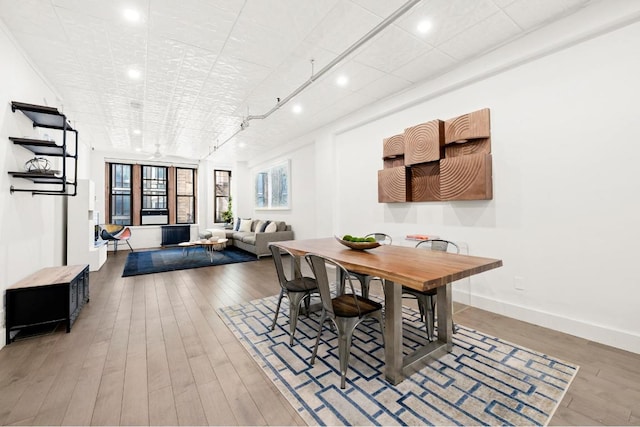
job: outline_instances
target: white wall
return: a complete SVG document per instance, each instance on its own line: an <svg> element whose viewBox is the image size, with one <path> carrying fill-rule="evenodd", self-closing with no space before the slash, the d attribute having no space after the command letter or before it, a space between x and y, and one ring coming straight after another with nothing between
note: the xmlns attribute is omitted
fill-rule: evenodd
<svg viewBox="0 0 640 427"><path fill-rule="evenodd" d="M35 136L42 133L42 129L33 129L31 121L20 112L12 113L10 101L16 101L43 105L45 101L51 106L59 107L57 96L47 83L32 67L22 52L16 45L5 26L0 21L0 55L2 62L0 69L0 292L4 293L6 288L26 276L44 267L62 265L65 257L65 234L64 197L56 196L33 196L29 193L18 193L10 194L10 186L32 188L31 182L10 178L7 172L24 170L24 163L35 155L29 151L8 141L8 136ZM4 323L4 305L0 310L2 326L0 330L0 347L4 345L5 336ZM51 137L58 136L59 131L47 130Z"/></svg>
<svg viewBox="0 0 640 427"><path fill-rule="evenodd" d="M239 184L238 192L241 198L241 204L239 212L240 216L255 219L261 219L277 221L284 221L291 226L296 239L312 238L316 236L315 222L309 219L315 218L318 212L316 202L315 185L316 179L315 144L309 143L284 154L279 154L272 158L266 159L260 163L248 165L243 174L238 180ZM280 210L255 209L254 203L255 193L255 177L257 172L284 161L290 161L290 183L291 187L290 194L290 209Z"/></svg>
<svg viewBox="0 0 640 427"><path fill-rule="evenodd" d="M628 350L640 353L640 282L634 265L640 233L636 218L640 200L640 180L635 175L635 167L640 155L640 126L637 104L640 93L639 4L628 2L598 3L572 18L499 49L462 69L382 102L303 139L315 139L315 180L310 176L292 193L295 201L301 190L315 189L315 214L302 218L302 212L292 212L291 222L304 231L295 237L325 236L340 233L363 234L374 231L390 233L398 240L408 233L430 233L463 243L468 253L503 259L505 266L456 284L456 299L479 307ZM407 127L436 118L445 119L486 107L491 109L494 197L491 201L377 204L377 170L382 168L382 139L400 132ZM513 278L521 276L525 289L516 291Z"/></svg>

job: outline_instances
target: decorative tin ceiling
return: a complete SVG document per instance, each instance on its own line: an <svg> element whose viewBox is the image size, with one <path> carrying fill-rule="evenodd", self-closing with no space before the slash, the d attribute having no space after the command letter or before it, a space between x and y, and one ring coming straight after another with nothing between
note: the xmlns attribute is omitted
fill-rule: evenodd
<svg viewBox="0 0 640 427"><path fill-rule="evenodd" d="M98 150L124 152L137 150L175 154L194 159L205 157L216 145L226 141L213 157L227 161L245 160L368 105L449 70L489 50L584 7L588 0L423 0L265 120L252 120L244 131L237 132L247 116L264 114L400 7L406 4L404 0L96 0L0 0L0 18L13 38L61 97L47 100L48 105L62 108L82 134L82 139ZM128 21L123 14L126 9L139 13L139 22ZM416 28L425 19L431 27L424 35ZM339 76L347 76L348 82L342 86L335 83ZM136 79L129 76L130 70L140 73ZM302 110L297 114L292 111L295 104Z"/></svg>

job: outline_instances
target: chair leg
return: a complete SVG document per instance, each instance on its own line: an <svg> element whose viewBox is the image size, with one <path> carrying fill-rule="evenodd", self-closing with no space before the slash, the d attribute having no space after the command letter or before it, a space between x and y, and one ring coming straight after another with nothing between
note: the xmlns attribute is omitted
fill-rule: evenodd
<svg viewBox="0 0 640 427"><path fill-rule="evenodd" d="M319 340L321 335L324 323L326 319L326 313L323 307L321 318L319 324L318 332L316 341L310 362L311 365L313 365L316 357L319 344Z"/></svg>
<svg viewBox="0 0 640 427"><path fill-rule="evenodd" d="M279 312L281 305L282 300L284 295L284 291L281 289L277 305L274 317L273 322L271 326L271 331L273 331L275 327L279 313Z"/></svg>
<svg viewBox="0 0 640 427"><path fill-rule="evenodd" d="M292 297L291 293L289 294L290 308L289 322L290 328L290 346L294 346L294 336L297 324L300 306L302 300L296 293L296 297Z"/></svg>
<svg viewBox="0 0 640 427"><path fill-rule="evenodd" d="M341 379L340 388L345 390L346 382L346 377L350 355L350 349L352 341L352 334L360 319L354 318L338 318L337 320L339 351L339 355Z"/></svg>
<svg viewBox="0 0 640 427"><path fill-rule="evenodd" d="M125 241L129 247L131 252L132 252L134 251L131 246L128 240L125 240Z"/></svg>
<svg viewBox="0 0 640 427"><path fill-rule="evenodd" d="M114 253L117 253L118 241L119 240L114 240Z"/></svg>

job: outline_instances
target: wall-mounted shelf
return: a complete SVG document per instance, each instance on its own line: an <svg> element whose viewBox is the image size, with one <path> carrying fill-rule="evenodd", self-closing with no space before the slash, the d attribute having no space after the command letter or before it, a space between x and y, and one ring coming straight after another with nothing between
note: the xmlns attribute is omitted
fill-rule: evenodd
<svg viewBox="0 0 640 427"><path fill-rule="evenodd" d="M45 172L37 171L22 171L8 172L12 177L29 180L35 184L54 185L53 189L41 188L17 188L12 185L10 189L11 193L18 192L31 192L32 194L49 195L75 196L77 192L78 131L72 128L65 115L61 113L55 108L12 101L12 112L20 111L33 122L33 127L39 127L58 130L62 131L62 146L53 141L24 137L8 137L12 142L32 152L38 156L62 157L62 167L60 171L49 171ZM75 135L75 148L68 151L67 135L68 131Z"/></svg>
<svg viewBox="0 0 640 427"><path fill-rule="evenodd" d="M29 150L38 155L65 157L74 157L69 153L64 151L62 146L57 145L56 143L52 141L27 138L8 137L13 143L19 145Z"/></svg>

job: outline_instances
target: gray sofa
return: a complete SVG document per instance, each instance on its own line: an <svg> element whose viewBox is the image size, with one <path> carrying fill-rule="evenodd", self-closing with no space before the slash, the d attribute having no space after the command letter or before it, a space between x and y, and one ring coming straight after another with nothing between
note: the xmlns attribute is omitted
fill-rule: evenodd
<svg viewBox="0 0 640 427"><path fill-rule="evenodd" d="M256 232L256 226L260 220L253 220L251 226L251 232L241 232L233 230L225 230L226 237L230 241L226 244L230 244L246 251L253 253L259 258L263 256L271 255L270 251L268 247L269 243L278 241L293 240L294 236L291 226L282 221L275 221L278 230L274 232Z"/></svg>

